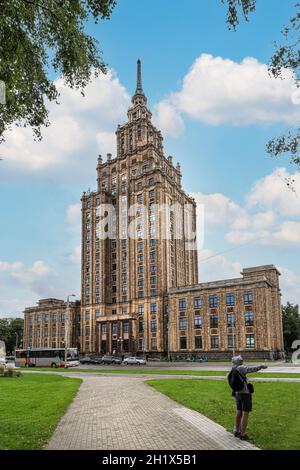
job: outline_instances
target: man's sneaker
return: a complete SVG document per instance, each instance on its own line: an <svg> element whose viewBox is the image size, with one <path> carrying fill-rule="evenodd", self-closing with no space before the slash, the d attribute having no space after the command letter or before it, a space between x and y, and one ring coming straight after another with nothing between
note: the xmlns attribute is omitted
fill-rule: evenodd
<svg viewBox="0 0 300 470"><path fill-rule="evenodd" d="M249 441L250 440L249 436L245 434L246 435L240 435L240 439L245 441Z"/></svg>
<svg viewBox="0 0 300 470"><path fill-rule="evenodd" d="M241 433L236 431L235 430L234 435L235 437L239 438L241 435Z"/></svg>

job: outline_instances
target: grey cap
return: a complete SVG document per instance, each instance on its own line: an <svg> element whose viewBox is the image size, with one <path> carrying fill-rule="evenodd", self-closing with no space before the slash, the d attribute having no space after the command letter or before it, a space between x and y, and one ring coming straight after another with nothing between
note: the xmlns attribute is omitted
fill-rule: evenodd
<svg viewBox="0 0 300 470"><path fill-rule="evenodd" d="M232 363L235 365L242 365L243 363L243 359L241 355L237 355L239 356L234 356L232 359Z"/></svg>

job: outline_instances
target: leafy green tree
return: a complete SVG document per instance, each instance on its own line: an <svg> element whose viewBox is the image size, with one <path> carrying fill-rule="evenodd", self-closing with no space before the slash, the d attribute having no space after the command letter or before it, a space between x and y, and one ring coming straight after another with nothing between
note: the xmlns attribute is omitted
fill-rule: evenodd
<svg viewBox="0 0 300 470"><path fill-rule="evenodd" d="M83 90L92 77L107 70L104 63L96 40L85 32L85 24L92 18L97 24L100 19L109 19L116 0L0 0L0 78L5 84L6 105L0 104L0 143L3 138L4 131L10 128L13 122L19 126L30 126L33 130L35 138L41 139L41 126L49 125L46 101L58 100L58 92L53 81L49 77L51 71L51 75L62 76L69 87Z"/></svg>
<svg viewBox="0 0 300 470"><path fill-rule="evenodd" d="M300 339L300 322L299 307L298 305L294 305L288 302L287 305L282 307L283 330L284 342L284 347L287 354L292 352L291 346L294 340Z"/></svg>
<svg viewBox="0 0 300 470"><path fill-rule="evenodd" d="M300 2L295 3L295 13L290 20L289 24L284 27L282 31L282 44L276 46L276 50L269 63L269 70L272 75L277 78L282 78L282 73L283 69L289 69L294 73L295 79L295 84L299 89L298 95L300 96L300 39L299 35L300 27ZM269 141L267 145L267 152L272 156L276 157L283 154L289 154L292 162L300 167L300 128L295 128ZM256 10L257 0L220 0L228 7L227 23L230 29L235 31L239 23L239 18L242 17L248 22L250 14ZM297 97L296 101L300 101Z"/></svg>
<svg viewBox="0 0 300 470"><path fill-rule="evenodd" d="M16 344L19 348L22 342L23 334L24 322L23 318L0 318L0 340L4 341L6 345L6 350L7 354L12 354L15 349Z"/></svg>

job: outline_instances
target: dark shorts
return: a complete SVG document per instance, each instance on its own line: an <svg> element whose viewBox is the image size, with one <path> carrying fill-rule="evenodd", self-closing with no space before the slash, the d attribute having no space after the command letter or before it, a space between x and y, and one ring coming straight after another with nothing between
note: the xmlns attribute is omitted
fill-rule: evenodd
<svg viewBox="0 0 300 470"><path fill-rule="evenodd" d="M252 410L252 396L249 392L249 394L245 393L237 393L235 398L237 407L237 410L247 412L251 412Z"/></svg>

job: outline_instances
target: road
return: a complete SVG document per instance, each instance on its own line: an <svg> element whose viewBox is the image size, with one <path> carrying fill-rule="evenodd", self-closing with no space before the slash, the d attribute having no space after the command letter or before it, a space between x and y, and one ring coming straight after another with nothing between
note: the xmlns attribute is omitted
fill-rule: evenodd
<svg viewBox="0 0 300 470"><path fill-rule="evenodd" d="M81 369L111 370L122 370L127 367L136 369L140 371L149 369L153 370L157 369L162 370L181 370L204 371L228 371L231 367L231 363L227 362L209 362L204 364L184 362L173 362L171 363L155 361L148 361L147 366L132 366L96 365L80 365ZM268 369L264 370L264 373L300 373L300 364L296 365L291 363L277 362L268 363L267 361ZM250 360L249 365L259 364L259 362L251 362Z"/></svg>

